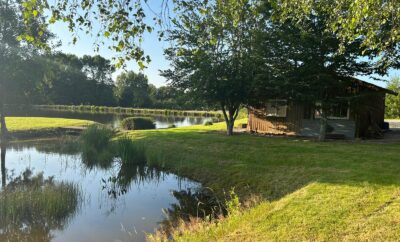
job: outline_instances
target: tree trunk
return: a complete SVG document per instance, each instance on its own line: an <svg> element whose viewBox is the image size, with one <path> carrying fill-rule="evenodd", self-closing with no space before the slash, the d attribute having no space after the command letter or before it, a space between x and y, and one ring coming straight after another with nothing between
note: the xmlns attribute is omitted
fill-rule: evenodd
<svg viewBox="0 0 400 242"><path fill-rule="evenodd" d="M319 140L321 141L325 141L326 139L327 122L327 118L324 113L322 113L320 123L320 129Z"/></svg>
<svg viewBox="0 0 400 242"><path fill-rule="evenodd" d="M8 130L6 125L5 116L5 109L3 101L1 104L0 102L0 124L1 128L0 133L0 138L2 141L6 139L7 139L8 135Z"/></svg>
<svg viewBox="0 0 400 242"><path fill-rule="evenodd" d="M239 109L240 105L238 105L228 106L228 112L224 104L221 104L222 109L226 124L227 128L227 135L232 137L233 133L234 124L239 112Z"/></svg>
<svg viewBox="0 0 400 242"><path fill-rule="evenodd" d="M1 146L1 167L2 183L2 184L3 189L6 185L6 170L5 166L6 150L6 146L2 141Z"/></svg>
<svg viewBox="0 0 400 242"><path fill-rule="evenodd" d="M227 122L227 134L228 136L232 136L233 135L234 121L233 122L231 121L230 120L228 124Z"/></svg>

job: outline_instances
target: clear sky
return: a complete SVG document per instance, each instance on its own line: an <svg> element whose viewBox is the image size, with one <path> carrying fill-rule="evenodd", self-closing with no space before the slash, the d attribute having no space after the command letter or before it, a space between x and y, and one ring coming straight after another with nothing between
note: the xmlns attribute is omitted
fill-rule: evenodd
<svg viewBox="0 0 400 242"><path fill-rule="evenodd" d="M84 34L80 34L80 38L74 46L71 42L72 40L71 34L64 23L57 23L51 26L50 30L57 35L62 42L62 44L59 50L65 53L70 53L78 56L99 54L104 57L110 59L114 56L114 53L106 47L102 48L97 54L94 50L93 47L94 38ZM152 34L146 34L145 39L142 46L145 52L145 54L150 56L152 60L147 69L143 71L148 77L150 82L158 87L166 84L166 80L159 75L159 70L165 70L170 66L163 54L163 49L168 47L168 43L159 41L155 30ZM370 82L383 87L386 87L386 82L376 81L367 76L357 76L359 79ZM387 80L395 76L400 76L400 70L390 70L389 75L381 78ZM140 71L135 62L129 62L127 66L127 70ZM114 75L115 78L122 70L118 70Z"/></svg>

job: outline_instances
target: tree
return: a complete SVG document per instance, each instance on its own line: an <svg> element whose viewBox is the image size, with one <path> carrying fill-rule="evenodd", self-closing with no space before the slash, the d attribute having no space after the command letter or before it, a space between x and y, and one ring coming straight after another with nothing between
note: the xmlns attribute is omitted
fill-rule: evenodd
<svg viewBox="0 0 400 242"><path fill-rule="evenodd" d="M94 86L92 89L94 93L94 100L93 100L96 105L114 105L115 103L113 91L114 83L112 79L112 75L116 68L111 64L111 61L100 56L101 55L91 56L86 55L81 58L83 65L82 71L86 74L87 78L91 81Z"/></svg>
<svg viewBox="0 0 400 242"><path fill-rule="evenodd" d="M28 32L40 42L45 43L53 36L44 28L40 28L43 24L44 19L42 15L37 15L35 19L28 24L24 24L21 14L19 1L7 0L0 2L0 63L2 63L0 66L0 116L1 134L2 138L6 137L8 132L5 120L5 104L10 102L10 98L21 97L28 93L31 89L24 89L26 83L32 84L33 81L38 81L32 79L33 75L29 77L29 82L23 77L27 74L21 71L21 69L28 69L25 64L29 62L33 58L39 54L37 48L34 48L31 42L22 42L18 41L19 36ZM22 86L21 82L25 82Z"/></svg>
<svg viewBox="0 0 400 242"><path fill-rule="evenodd" d="M386 98L386 105L385 116L388 118L400 118L400 95L388 95ZM400 93L400 77L395 77L397 78L392 78L388 84L387 88L398 93Z"/></svg>
<svg viewBox="0 0 400 242"><path fill-rule="evenodd" d="M391 67L399 67L399 58L400 24L400 1L362 0L355 1L353 0L330 0L316 1L300 0L298 1L284 0L279 4L274 4L279 11L278 18L285 20L290 19L300 23L307 20L309 15L314 12L322 13L327 17L325 23L326 27L325 31L336 33L342 45L339 51L343 51L346 45L354 41L362 40L362 45L360 46L363 50L364 54L368 54L371 58L375 58L379 59L377 63L379 71L383 74Z"/></svg>
<svg viewBox="0 0 400 242"><path fill-rule="evenodd" d="M252 1L244 0L225 0L205 2L193 1L176 1L177 17L173 22L173 26L168 33L168 39L175 45L164 52L171 63L172 69L163 71L162 75L170 81L171 85L184 91L212 105L218 104L222 110L226 122L228 135L232 135L235 121L241 104L245 103L252 94L255 68L252 58L253 52L252 43L254 30L256 26L256 11Z"/></svg>
<svg viewBox="0 0 400 242"><path fill-rule="evenodd" d="M350 87L354 85L352 76L372 74L374 70L373 64L362 58L362 40L357 40L345 45L344 51L340 52L341 44L340 39L333 33L327 30L326 23L328 16L323 11L309 14L306 19L300 23L274 21L272 17L274 13L274 8L266 2L259 10L263 17L264 28L258 33L256 41L257 56L254 60L260 68L257 71L255 99L250 101L251 105L260 105L259 101L272 98L284 98L290 102L300 102L316 110L321 118L320 139L324 141L327 127L327 118L339 103L353 101L358 97L356 93L346 91Z"/></svg>
<svg viewBox="0 0 400 242"><path fill-rule="evenodd" d="M121 74L117 77L115 91L115 95L119 104L120 105L126 107L141 107L141 108L150 106L150 100L148 92L149 88L147 76L141 73L138 74L132 71L128 71L130 72L125 72Z"/></svg>

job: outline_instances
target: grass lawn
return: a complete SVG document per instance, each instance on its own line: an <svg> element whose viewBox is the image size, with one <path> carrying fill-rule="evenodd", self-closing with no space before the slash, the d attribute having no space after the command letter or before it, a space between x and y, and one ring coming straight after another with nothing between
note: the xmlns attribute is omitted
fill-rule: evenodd
<svg viewBox="0 0 400 242"><path fill-rule="evenodd" d="M390 241L400 239L400 144L378 144L350 142L318 142L295 139L258 137L250 135L237 135L229 138L221 132L212 132L224 128L223 123L211 126L199 126L153 131L133 131L129 133L131 137L147 144L149 162L162 166L166 169L197 180L221 194L233 187L242 199L252 194L260 195L263 201L258 205L246 210L241 214L230 217L215 225L208 225L194 231L185 231L175 240L188 241L278 241L295 240L340 241L344 240L355 241Z"/></svg>
<svg viewBox="0 0 400 242"><path fill-rule="evenodd" d="M73 119L54 118L32 117L6 117L6 121L7 127L10 132L29 131L33 131L46 129L50 129L69 126L83 126L88 125L94 122L89 121Z"/></svg>
<svg viewBox="0 0 400 242"><path fill-rule="evenodd" d="M178 241L285 241L289 240L300 241L394 241L400 239L400 144L382 144L355 142L317 142L291 138L275 138L259 137L245 134L228 137L222 132L225 124L215 124L211 126L195 126L162 130L132 131L125 133L138 142L146 142L148 162L163 167L168 170L201 182L221 195L233 187L239 196L244 200L252 194L262 197L261 203L215 224L204 225L195 230L184 230L174 238ZM34 128L79 125L86 121L70 121L51 119L11 119L7 120L11 130Z"/></svg>

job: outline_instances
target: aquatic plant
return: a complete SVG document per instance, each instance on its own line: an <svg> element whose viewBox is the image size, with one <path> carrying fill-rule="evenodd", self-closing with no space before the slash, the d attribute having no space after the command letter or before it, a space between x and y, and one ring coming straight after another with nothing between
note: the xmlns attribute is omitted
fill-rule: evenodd
<svg viewBox="0 0 400 242"><path fill-rule="evenodd" d="M110 144L112 138L114 134L114 131L106 126L102 125L99 125L95 124L97 125L92 125L82 132L80 138L86 148L92 148L98 151L107 148Z"/></svg>
<svg viewBox="0 0 400 242"><path fill-rule="evenodd" d="M122 128L128 130L138 130L155 129L155 125L153 120L149 118L130 117L122 120L121 125Z"/></svg>
<svg viewBox="0 0 400 242"><path fill-rule="evenodd" d="M145 146L141 143L137 142L135 142L131 139L127 137L121 137L116 141L115 145L116 155L121 159L122 163L139 164L145 164L146 162Z"/></svg>
<svg viewBox="0 0 400 242"><path fill-rule="evenodd" d="M111 140L114 134L114 131L106 126L102 125L90 125L87 129L83 131L80 137L81 143L82 159L84 163L90 168L97 166L104 168L109 168L113 160L114 154L113 148Z"/></svg>
<svg viewBox="0 0 400 242"><path fill-rule="evenodd" d="M31 170L27 169L19 176L11 179L10 183L0 192L0 241L51 241L52 237L51 230L62 230L80 209L83 200L81 191L79 187L72 183L56 182L52 177L45 179L42 173L33 176Z"/></svg>

